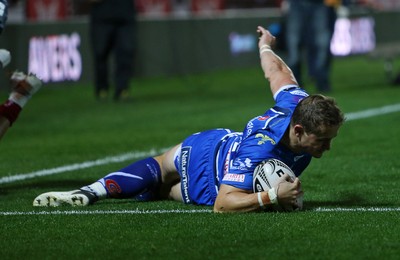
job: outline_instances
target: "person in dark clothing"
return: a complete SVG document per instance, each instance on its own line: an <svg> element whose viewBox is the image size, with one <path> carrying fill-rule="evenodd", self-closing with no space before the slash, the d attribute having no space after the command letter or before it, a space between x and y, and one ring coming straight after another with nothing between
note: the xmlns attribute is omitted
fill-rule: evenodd
<svg viewBox="0 0 400 260"><path fill-rule="evenodd" d="M300 85L303 83L301 66L302 64L302 48L306 49L307 53L306 58L307 56L308 73L315 82L318 92L327 92L331 91L330 74L332 58L330 50L330 42L333 35L334 25L336 18L336 14L335 7L340 4L338 0L288 0L289 7L286 16L286 45L288 53L287 64L292 70Z"/></svg>
<svg viewBox="0 0 400 260"><path fill-rule="evenodd" d="M106 99L110 88L109 69L109 57L113 51L115 62L114 81L115 87L113 99L116 101L127 98L131 76L133 72L133 68L135 47L136 23L136 12L134 0L120 0L116 1L110 0L92 0L90 15L90 35L94 61L95 93L96 98L101 99Z"/></svg>

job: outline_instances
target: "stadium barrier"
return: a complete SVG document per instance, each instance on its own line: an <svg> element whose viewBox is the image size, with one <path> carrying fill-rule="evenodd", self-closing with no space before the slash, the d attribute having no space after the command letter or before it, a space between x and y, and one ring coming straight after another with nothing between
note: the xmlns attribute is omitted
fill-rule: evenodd
<svg viewBox="0 0 400 260"><path fill-rule="evenodd" d="M261 15L252 17L216 18L170 19L166 18L158 19L144 19L138 21L137 46L135 65L135 75L143 76L180 75L229 68L242 67L252 65L257 62L257 35L255 30L257 25L266 25L279 19L279 16L267 18ZM9 68L15 68L36 73L48 83L69 82L89 82L92 78L92 60L88 32L88 20L52 22L39 22L23 24L10 24L0 39L0 46L11 51L13 58Z"/></svg>
<svg viewBox="0 0 400 260"><path fill-rule="evenodd" d="M191 73L198 73L221 69L240 68L258 65L257 36L255 29L257 25L267 25L280 22L281 18L279 11L269 11L262 9L261 11L246 13L229 13L216 17L195 17L147 19L139 19L137 37L137 54L135 60L135 76L144 76L183 75ZM8 68L35 72L49 85L60 83L91 82L92 76L92 63L88 32L88 19L79 20L56 22L34 22L22 24L9 24L0 39L0 46L11 51L13 60ZM358 15L373 18L376 46L400 41L400 34L396 25L400 23L400 17L398 12L377 12ZM5 77L0 75L0 88L5 85Z"/></svg>

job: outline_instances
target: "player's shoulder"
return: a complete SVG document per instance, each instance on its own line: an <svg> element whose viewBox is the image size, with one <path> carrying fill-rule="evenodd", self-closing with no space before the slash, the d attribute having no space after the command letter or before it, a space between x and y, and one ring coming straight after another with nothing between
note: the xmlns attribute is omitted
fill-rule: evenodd
<svg viewBox="0 0 400 260"><path fill-rule="evenodd" d="M303 98L304 98L310 95L304 90L297 85L285 85L287 86L282 86L274 95L274 100L277 102L281 102L279 101L286 100L293 101L297 102Z"/></svg>

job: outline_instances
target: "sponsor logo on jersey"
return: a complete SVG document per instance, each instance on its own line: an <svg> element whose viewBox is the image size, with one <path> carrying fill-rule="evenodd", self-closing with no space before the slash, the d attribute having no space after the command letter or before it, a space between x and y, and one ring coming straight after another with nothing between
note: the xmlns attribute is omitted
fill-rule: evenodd
<svg viewBox="0 0 400 260"><path fill-rule="evenodd" d="M250 168L252 166L251 159L247 158L246 158L244 163L246 166L246 167Z"/></svg>
<svg viewBox="0 0 400 260"><path fill-rule="evenodd" d="M294 162L296 162L305 156L303 155L299 155L301 156L295 156L294 158Z"/></svg>
<svg viewBox="0 0 400 260"><path fill-rule="evenodd" d="M252 121L248 122L247 126L246 137L250 135L252 132L252 128L253 130L254 125Z"/></svg>
<svg viewBox="0 0 400 260"><path fill-rule="evenodd" d="M189 193L188 188L189 190L189 178L188 171L190 156L191 146L186 146L188 147L182 147L181 150L181 182L182 196L185 203L191 203L191 200L188 193Z"/></svg>
<svg viewBox="0 0 400 260"><path fill-rule="evenodd" d="M239 182L243 183L245 180L245 175L243 174L226 174L223 179L225 181Z"/></svg>
<svg viewBox="0 0 400 260"><path fill-rule="evenodd" d="M308 95L307 93L302 90L297 89L289 92L291 93L289 94L296 95L307 97Z"/></svg>
<svg viewBox="0 0 400 260"><path fill-rule="evenodd" d="M231 166L231 169L240 170L247 170L247 169L252 167L251 159L247 158L243 161L242 162L241 158L236 158L233 162Z"/></svg>
<svg viewBox="0 0 400 260"><path fill-rule="evenodd" d="M260 121L264 121L268 119L269 118L271 117L269 116L259 116L257 119Z"/></svg>
<svg viewBox="0 0 400 260"><path fill-rule="evenodd" d="M256 134L255 138L260 138L260 139L257 144L260 145L265 144L267 142L271 142L271 144L275 145L276 143L272 138L267 135L266 135L259 133L257 134Z"/></svg>

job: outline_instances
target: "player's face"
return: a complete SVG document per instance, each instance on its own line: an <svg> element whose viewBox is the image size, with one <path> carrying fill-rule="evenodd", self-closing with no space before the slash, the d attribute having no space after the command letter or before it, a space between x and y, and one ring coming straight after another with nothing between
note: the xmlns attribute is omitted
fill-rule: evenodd
<svg viewBox="0 0 400 260"><path fill-rule="evenodd" d="M337 136L338 130L339 130L339 126L335 126L333 127L329 127L325 129L322 134L317 135L312 133L308 134L306 133L305 132L301 141L302 146L305 151L306 152L312 155L313 157L318 158L322 157L323 153L328 150L330 150L331 144L332 139Z"/></svg>

